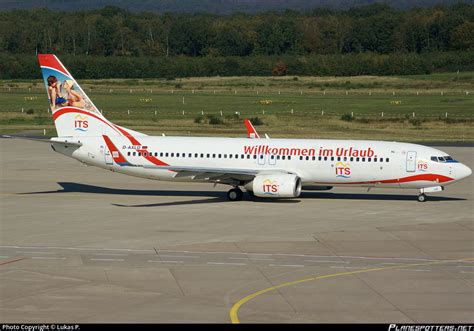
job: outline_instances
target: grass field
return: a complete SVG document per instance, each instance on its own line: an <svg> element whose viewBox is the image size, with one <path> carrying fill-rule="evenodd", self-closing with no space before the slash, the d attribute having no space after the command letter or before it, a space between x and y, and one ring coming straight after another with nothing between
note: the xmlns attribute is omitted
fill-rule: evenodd
<svg viewBox="0 0 474 331"><path fill-rule="evenodd" d="M170 80L113 80L79 81L82 87L106 117L118 124L149 134L244 136L246 132L241 119L258 117L264 123L257 130L275 137L382 139L404 141L474 141L474 72L410 76L375 77L371 76L349 77L217 77ZM0 81L0 133L14 133L46 129L48 135L55 135L54 127L48 109L47 95L40 80L34 81ZM203 114L205 119L196 124L195 119ZM209 124L208 116L214 116L213 122L220 124Z"/></svg>

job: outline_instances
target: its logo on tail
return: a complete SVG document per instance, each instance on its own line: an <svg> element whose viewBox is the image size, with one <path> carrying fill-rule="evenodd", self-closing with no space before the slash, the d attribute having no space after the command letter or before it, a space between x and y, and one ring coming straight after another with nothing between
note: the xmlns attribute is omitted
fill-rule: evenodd
<svg viewBox="0 0 474 331"><path fill-rule="evenodd" d="M74 122L75 131L87 132L89 127L88 116L82 116L79 114L78 114L73 118L75 119Z"/></svg>

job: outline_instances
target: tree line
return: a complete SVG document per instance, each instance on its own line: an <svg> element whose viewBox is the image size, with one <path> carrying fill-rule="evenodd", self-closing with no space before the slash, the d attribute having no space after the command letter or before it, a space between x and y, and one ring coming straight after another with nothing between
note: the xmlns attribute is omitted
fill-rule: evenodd
<svg viewBox="0 0 474 331"><path fill-rule="evenodd" d="M292 11L251 14L238 13L230 15L166 13L134 13L114 6L98 10L74 12L60 12L46 9L17 10L0 12L0 78L14 77L27 78L33 75L27 68L34 64L36 53L54 53L64 58L79 70L88 71L85 65L98 68L89 73L96 77L108 76L135 77L149 76L159 70L157 77L203 75L253 74L257 75L280 74L334 74L361 73L366 74L417 73L448 68L472 68L474 47L474 4L460 3L455 5L397 10L383 4L375 4L344 10L317 9L305 12ZM26 66L21 75L11 71L18 66Z"/></svg>

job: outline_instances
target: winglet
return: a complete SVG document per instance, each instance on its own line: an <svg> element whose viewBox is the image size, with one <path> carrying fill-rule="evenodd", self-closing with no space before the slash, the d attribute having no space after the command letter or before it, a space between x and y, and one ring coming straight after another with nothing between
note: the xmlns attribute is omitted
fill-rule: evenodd
<svg viewBox="0 0 474 331"><path fill-rule="evenodd" d="M245 119L244 118L244 123L247 130L248 136L248 138L255 139L255 138L258 139L260 138L258 134L253 126L250 121L251 120Z"/></svg>

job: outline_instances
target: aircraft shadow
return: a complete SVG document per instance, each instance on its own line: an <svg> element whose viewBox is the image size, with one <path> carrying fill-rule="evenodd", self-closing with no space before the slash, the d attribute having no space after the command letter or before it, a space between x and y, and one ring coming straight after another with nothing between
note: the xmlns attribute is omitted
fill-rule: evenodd
<svg viewBox="0 0 474 331"><path fill-rule="evenodd" d="M305 199L322 199L349 200L371 200L378 201L376 200L385 201L391 200L398 201L417 201L416 194L409 195L393 194L352 193L314 192L303 191L300 196L300 198ZM461 198L445 197L432 195L428 195L427 202L434 201L462 201L467 199Z"/></svg>
<svg viewBox="0 0 474 331"><path fill-rule="evenodd" d="M172 196L181 197L210 197L207 199L198 199L186 201L181 201L135 205L111 204L118 207L152 207L216 203L227 202L226 192L218 191L202 191L170 190L150 190L118 189L105 187L71 182L57 182L61 187L59 190L18 193L23 195L44 194L73 193L82 193L105 194L118 195L141 196L151 196L155 197L164 196L168 197ZM311 192L303 191L300 197L302 199L308 199L351 200L363 200L386 201L390 200L399 201L416 201L415 195L384 194L354 193ZM261 203L299 203L301 200L291 199L277 199L253 197L253 198L244 193L244 201L251 201ZM452 201L467 200L462 198L443 197L430 195L427 201Z"/></svg>
<svg viewBox="0 0 474 331"><path fill-rule="evenodd" d="M185 201L180 201L159 203L134 205L116 204L111 204L118 207L150 207L171 206L216 203L228 202L226 192L214 191L160 190L145 190L123 189L118 189L98 186L78 183L66 182L57 182L61 189L49 191L30 192L18 193L22 195L45 194L78 193L108 194L115 195L144 196L152 196L157 197L162 196L171 197L169 196L184 197L210 197L210 199L200 199ZM251 198L247 195L244 194L244 200L255 201L265 203L299 203L299 200L290 199L275 199Z"/></svg>

